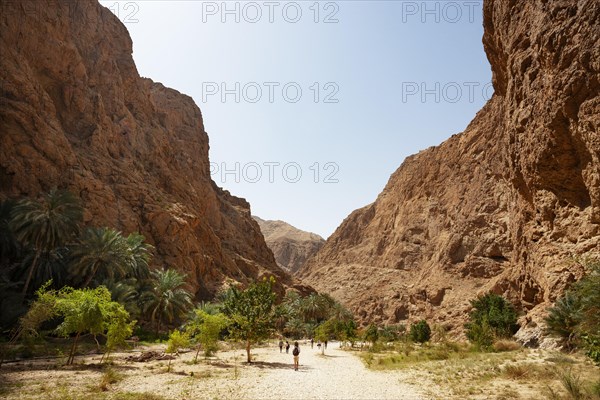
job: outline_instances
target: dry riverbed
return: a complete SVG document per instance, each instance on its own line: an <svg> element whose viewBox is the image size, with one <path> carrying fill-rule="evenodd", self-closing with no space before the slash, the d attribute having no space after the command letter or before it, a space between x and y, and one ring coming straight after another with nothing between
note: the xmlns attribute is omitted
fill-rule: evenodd
<svg viewBox="0 0 600 400"><path fill-rule="evenodd" d="M362 352L341 350L337 343L330 343L325 355L321 355L317 348L301 343L300 371L293 371L291 354L279 353L279 349L273 345L253 350L255 362L250 365L246 364L244 350L227 350L208 360L202 358L194 364L194 352L183 353L171 362L171 371L167 372L169 360L141 362L127 361L127 357L149 350L164 351L164 345L140 346L133 352L113 354L110 367L100 365L100 355L79 356L72 367L60 366L60 359L30 360L5 364L0 370L0 397L8 400L43 399L57 400L102 399L128 400L199 399L338 399L482 399L539 399L545 396L536 375L549 368L548 377L557 360L574 369L575 374L586 379L598 373L598 369L581 358L573 358L542 351L521 350L489 356L481 355L461 359L419 362L408 365L392 365L387 358L390 355L371 356L364 360L358 355ZM548 379L547 384L561 394L560 384ZM507 365L522 366L511 370Z"/></svg>

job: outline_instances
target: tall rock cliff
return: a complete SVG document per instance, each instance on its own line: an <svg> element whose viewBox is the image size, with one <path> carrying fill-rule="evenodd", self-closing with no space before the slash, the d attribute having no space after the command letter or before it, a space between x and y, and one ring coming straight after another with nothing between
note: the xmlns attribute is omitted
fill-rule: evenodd
<svg viewBox="0 0 600 400"><path fill-rule="evenodd" d="M267 248L257 223L251 218L249 204L217 187L210 178L208 154L209 146L200 111L190 97L139 76L132 58L132 42L124 25L107 9L94 0L40 0L33 2L1 2L0 27L0 197L35 196L54 187L70 189L81 197L86 208L85 222L91 225L116 227L124 232L139 231L156 247L155 264L172 266L187 273L190 285L199 299L208 298L224 284L232 281L247 282L264 274L274 274L283 285L291 284L289 276L277 266L271 251Z"/></svg>
<svg viewBox="0 0 600 400"><path fill-rule="evenodd" d="M325 241L322 237L314 233L303 231L283 221L275 220L262 220L260 217L252 216L258 223L263 234L268 247L272 250L276 261L279 266L286 271L293 274L298 271L309 258L316 253L324 245Z"/></svg>
<svg viewBox="0 0 600 400"><path fill-rule="evenodd" d="M347 217L318 254L306 263L299 276L318 290L327 291L354 310L363 320L392 323L423 318L446 324L458 332L469 308L469 300L478 294L490 291L507 296L525 315L521 320L522 326L533 329L547 306L573 281L582 275L582 269L574 260L574 256L599 251L600 235L600 2L593 0L570 1L554 0L484 0L484 46L493 71L494 95L464 131L436 147L430 148L406 159L374 203L355 211Z"/></svg>

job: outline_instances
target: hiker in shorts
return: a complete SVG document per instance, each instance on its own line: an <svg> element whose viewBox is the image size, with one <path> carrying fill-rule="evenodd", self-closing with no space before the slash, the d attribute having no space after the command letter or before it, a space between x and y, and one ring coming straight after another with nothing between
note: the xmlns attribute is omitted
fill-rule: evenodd
<svg viewBox="0 0 600 400"><path fill-rule="evenodd" d="M289 353L290 345L288 341L284 342L286 343L286 354L287 354Z"/></svg>
<svg viewBox="0 0 600 400"><path fill-rule="evenodd" d="M282 353L283 346L283 342L281 339L278 344L279 345L280 353Z"/></svg>
<svg viewBox="0 0 600 400"><path fill-rule="evenodd" d="M294 344L293 354L294 366L294 370L297 371L298 371L299 367L299 357L300 351L298 342L296 341Z"/></svg>

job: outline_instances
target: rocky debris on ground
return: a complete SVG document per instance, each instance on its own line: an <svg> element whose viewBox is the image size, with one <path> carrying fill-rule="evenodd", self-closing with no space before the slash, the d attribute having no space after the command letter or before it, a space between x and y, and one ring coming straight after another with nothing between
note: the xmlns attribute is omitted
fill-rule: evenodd
<svg viewBox="0 0 600 400"><path fill-rule="evenodd" d="M137 355L132 355L124 358L126 361L137 362L145 362L165 360L172 360L177 358L173 355L155 351L145 351Z"/></svg>

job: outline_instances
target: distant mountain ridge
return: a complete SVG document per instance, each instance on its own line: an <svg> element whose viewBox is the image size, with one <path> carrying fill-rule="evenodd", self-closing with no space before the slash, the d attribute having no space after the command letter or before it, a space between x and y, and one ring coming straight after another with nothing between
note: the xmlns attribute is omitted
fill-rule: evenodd
<svg viewBox="0 0 600 400"><path fill-rule="evenodd" d="M283 221L275 220L265 220L253 215L254 220L257 221L264 236L268 247L272 250L278 265L283 269L293 274L305 263L307 259L317 252L323 245L325 241L322 237L314 233L303 231Z"/></svg>

